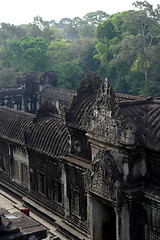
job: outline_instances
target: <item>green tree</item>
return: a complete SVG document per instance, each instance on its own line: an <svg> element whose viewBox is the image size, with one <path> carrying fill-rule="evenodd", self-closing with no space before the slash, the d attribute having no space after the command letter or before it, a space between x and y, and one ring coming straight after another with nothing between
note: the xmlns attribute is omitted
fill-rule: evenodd
<svg viewBox="0 0 160 240"><path fill-rule="evenodd" d="M81 20L79 23L78 30L77 28L78 32L78 38L89 38L87 39L95 38L96 36L95 31L96 27L93 25L89 25L89 23L85 20Z"/></svg>
<svg viewBox="0 0 160 240"><path fill-rule="evenodd" d="M84 71L85 75L90 71L92 71L96 72L99 66L99 62L98 60L94 58L94 56L96 53L96 48L95 50L96 43L97 43L95 39L81 38L83 39L78 39L73 42L71 46L71 51L73 55L73 57L77 63Z"/></svg>
<svg viewBox="0 0 160 240"><path fill-rule="evenodd" d="M12 24L8 24L3 22L3 23L0 24L0 45L4 45L5 47L7 46L7 42L9 41L18 39L26 34L25 29L19 26L16 26Z"/></svg>
<svg viewBox="0 0 160 240"><path fill-rule="evenodd" d="M89 39L97 37L96 36L95 31L98 24L107 19L109 15L106 13L102 11L98 11L94 12L91 12L85 15L78 24L78 37L81 38L89 38Z"/></svg>
<svg viewBox="0 0 160 240"><path fill-rule="evenodd" d="M151 81L150 82L149 89L150 95L157 96L159 96L160 94L160 60L159 62L160 56L160 40L157 44L152 47L151 56L150 55L151 63L152 63L150 67L150 77Z"/></svg>
<svg viewBox="0 0 160 240"><path fill-rule="evenodd" d="M84 76L84 72L82 67L78 64L74 58L74 54L73 54L71 46L72 44L71 42L64 40L59 41L52 41L48 49L48 54L50 61L50 65L49 63L50 69L54 69L58 74L58 83L59 87L74 89L78 86L79 82L82 78Z"/></svg>
<svg viewBox="0 0 160 240"><path fill-rule="evenodd" d="M64 88L73 89L77 89L81 80L84 76L84 72L82 68L74 61L67 61L57 65L59 64L56 64L54 69L57 71L58 75L58 86Z"/></svg>
<svg viewBox="0 0 160 240"><path fill-rule="evenodd" d="M44 71L47 69L48 61L47 51L48 45L44 40L43 38L39 37L34 38L28 37L24 37L14 41L9 42L8 57L11 67L16 67L19 72L23 73L29 71Z"/></svg>
<svg viewBox="0 0 160 240"><path fill-rule="evenodd" d="M26 35L30 37L35 38L42 35L42 31L39 27L39 26L34 23L32 25L31 23L25 26L26 34Z"/></svg>
<svg viewBox="0 0 160 240"><path fill-rule="evenodd" d="M48 27L49 23L48 21L44 21L43 18L37 15L37 16L34 17L34 19L33 23L39 27L39 29L43 30L44 29L47 27Z"/></svg>
<svg viewBox="0 0 160 240"><path fill-rule="evenodd" d="M123 23L124 13L118 13L108 17L108 19L99 24L97 28L96 29L96 34L98 42L96 46L97 53L94 57L100 61L100 66L98 72L99 75L103 78L108 77L112 84L114 88L115 86L115 82L117 77L117 73L115 67L110 65L110 63L112 60L115 54L113 48L115 46L120 42L122 38L121 27Z"/></svg>
<svg viewBox="0 0 160 240"><path fill-rule="evenodd" d="M57 22L57 27L61 32L62 35L65 40L67 37L66 29L67 27L72 21L70 18L62 18L59 22L58 24Z"/></svg>
<svg viewBox="0 0 160 240"><path fill-rule="evenodd" d="M142 78L142 74L140 74L140 77L138 78L138 73L143 73L142 72L140 65L139 65L137 60L139 60L139 50L140 46L136 43L139 42L139 35L136 36L130 35L128 36L127 36L121 41L116 45L112 46L112 50L114 53L114 55L111 61L110 61L109 65L115 69L117 74L116 77L115 85L115 89L119 91L120 90L119 86L121 86L120 82L123 81L123 84L127 86L128 83L130 87L129 93L130 92L136 94L138 93L136 89L140 89L139 85L140 86L139 82L141 79L141 83L143 82L144 84L144 79ZM138 79L136 82L133 78L136 75ZM123 93L125 89L125 93L126 92L127 88L123 88ZM136 74L134 73L137 72Z"/></svg>
<svg viewBox="0 0 160 240"><path fill-rule="evenodd" d="M106 12L101 11L97 10L99 11L91 12L87 14L83 17L83 20L87 21L89 25L93 25L96 26L100 23L107 19L109 16Z"/></svg>
<svg viewBox="0 0 160 240"><path fill-rule="evenodd" d="M35 31L34 30L34 28L36 33L40 32L39 33L38 37L39 36L43 37L46 41L46 42L50 43L53 40L55 40L55 36L57 35L58 31L58 29L55 30L57 30L55 34L54 33L55 28L56 24L54 20L50 21L47 21L43 20L43 18L39 16L35 16L37 17L34 17L34 21L32 25L31 26L31 30L32 30L31 32ZM31 35L34 37L36 36ZM60 34L59 35L60 37Z"/></svg>
<svg viewBox="0 0 160 240"><path fill-rule="evenodd" d="M52 64L57 64L68 61L72 60L72 54L70 49L71 43L68 41L62 39L61 41L52 41L49 46L48 49L48 54L50 61L50 66L52 66Z"/></svg>
<svg viewBox="0 0 160 240"><path fill-rule="evenodd" d="M72 19L71 22L64 28L66 35L65 35L67 39L77 39L78 35L77 25Z"/></svg>
<svg viewBox="0 0 160 240"><path fill-rule="evenodd" d="M52 26L51 28L50 26L50 29L52 41L59 41L63 39L63 37L61 31L57 28Z"/></svg>
<svg viewBox="0 0 160 240"><path fill-rule="evenodd" d="M118 13L108 17L108 19L102 23L98 25L96 32L98 40L98 43L96 47L98 53L95 57L100 60L100 68L99 68L102 72L106 71L106 75L111 81L116 91L126 92L130 92L134 94L138 94L145 95L149 94L150 90L150 86L153 86L153 82L155 71L155 66L153 66L153 56L155 53L155 46L159 43L160 28L159 21L160 11L159 7L153 11L153 6L146 1L144 2L135 2L135 6L141 9L137 11L127 11L122 13Z"/></svg>
<svg viewBox="0 0 160 240"><path fill-rule="evenodd" d="M97 29L96 30L96 34L98 41L102 43L110 45L108 44L110 44L110 40L111 40L117 36L117 32L115 27L113 23L112 22L112 17L114 16L112 16L105 21L98 25Z"/></svg>
<svg viewBox="0 0 160 240"><path fill-rule="evenodd" d="M17 69L11 68L4 68L0 70L0 87L16 86L17 85L17 81L16 83L18 75L18 74L16 70Z"/></svg>
<svg viewBox="0 0 160 240"><path fill-rule="evenodd" d="M137 44L139 47L138 52L139 50L139 55L137 61L137 66L140 66L142 70L143 68L145 80L147 83L148 79L148 73L150 65L150 56L152 45L153 45L158 41L156 41L159 37L160 31L160 27L158 21L158 15L157 17L156 11L153 10L153 6L148 3L147 1L143 2L138 2L138 0L135 4L135 6L140 8L142 10L138 11L132 11L127 14L125 20L124 24L126 27L128 35L129 34L133 34L137 36Z"/></svg>
<svg viewBox="0 0 160 240"><path fill-rule="evenodd" d="M8 60L7 54L7 50L5 46L3 45L1 45L0 48L0 69L7 68L11 67L10 66Z"/></svg>

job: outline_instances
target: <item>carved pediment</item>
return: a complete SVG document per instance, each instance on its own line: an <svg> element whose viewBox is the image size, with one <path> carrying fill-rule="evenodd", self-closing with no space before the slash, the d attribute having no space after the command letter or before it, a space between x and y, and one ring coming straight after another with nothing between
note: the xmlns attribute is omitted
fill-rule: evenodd
<svg viewBox="0 0 160 240"><path fill-rule="evenodd" d="M119 105L118 100L114 92L107 79L106 79L104 83L102 83L100 88L99 91L96 96L96 100L89 115L86 114L85 119L85 121L83 121L84 128L85 128L87 132L91 133L91 135L103 142L107 142L111 144L118 145L131 145L136 144L137 140L136 136L137 132L137 129L133 122L129 121L129 119L125 116L124 115Z"/></svg>
<svg viewBox="0 0 160 240"><path fill-rule="evenodd" d="M121 194L122 182L120 172L119 172L112 156L110 152L105 150L99 150L94 159L94 162L92 170L91 181L91 192L95 193L96 194L109 201L116 202L118 202L117 203L121 201Z"/></svg>

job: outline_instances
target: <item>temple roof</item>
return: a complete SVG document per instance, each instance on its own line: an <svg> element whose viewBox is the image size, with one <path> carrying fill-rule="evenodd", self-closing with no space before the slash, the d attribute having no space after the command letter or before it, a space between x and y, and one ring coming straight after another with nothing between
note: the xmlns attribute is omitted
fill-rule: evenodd
<svg viewBox="0 0 160 240"><path fill-rule="evenodd" d="M20 87L11 87L9 88L0 88L0 98L4 99L9 97L13 98L19 96L21 97L23 93L23 89Z"/></svg>
<svg viewBox="0 0 160 240"><path fill-rule="evenodd" d="M55 87L49 86L48 85L46 86L42 89L40 94L42 98L44 97L45 99L49 99L49 98L53 100L57 100L71 102L73 98L76 93L74 90L67 89Z"/></svg>
<svg viewBox="0 0 160 240"><path fill-rule="evenodd" d="M64 124L61 116L56 113L52 112L48 113L43 110L43 112L41 111L37 117L34 115L20 111L19 111L4 107L0 107L0 137L9 141L13 142L13 143L22 145L39 152L50 156L54 156L65 155L68 150L68 134L67 129Z"/></svg>
<svg viewBox="0 0 160 240"><path fill-rule="evenodd" d="M32 125L32 120L33 122L34 115L19 111L4 107L0 107L0 137L18 144L20 144L24 145L25 144L25 140L24 131L28 131Z"/></svg>
<svg viewBox="0 0 160 240"><path fill-rule="evenodd" d="M67 125L87 131L90 129L86 127L91 118L93 122L96 115L92 113L97 110L97 114L107 114L107 111L113 113L111 117L115 118L120 119L119 113L122 117L124 122L129 122L135 126L137 139L137 144L159 151L160 147L160 99L156 98L148 97L148 98L126 94L114 93L109 83L104 84L96 74L90 73L82 82L78 90L77 89L77 94L74 98L70 108L66 113L66 121ZM102 122L103 125L108 123ZM117 114L116 116L115 111Z"/></svg>
<svg viewBox="0 0 160 240"><path fill-rule="evenodd" d="M149 148L151 148L155 150L159 150L160 148L160 100L155 98L148 98L144 99L143 97L140 101L140 99L134 98L136 99L131 102L125 101L119 103L120 108L125 118L132 122L137 127L138 131L139 139L141 144Z"/></svg>
<svg viewBox="0 0 160 240"><path fill-rule="evenodd" d="M95 73L90 73L82 81L76 95L72 91L64 89L53 88L50 90L47 88L43 90L50 91L55 91L56 99L60 95L66 94L64 98L72 98L73 94L74 97L69 109L65 113L65 121L68 126L86 131L92 130L87 126L91 118L93 123L96 117L102 116L101 119L100 125L104 125L104 130L108 121L106 117L127 123L131 123L133 127L132 131L136 131L136 140L139 145L159 151L160 147L160 99L149 97L147 98L125 94L114 93L108 82L103 83L103 82ZM44 108L37 117L33 115L3 107L0 107L0 136L5 139L23 145L27 142L27 147L50 156L54 156L65 155L68 150L68 144L69 138L67 128L64 123L62 117L54 110L48 108L46 112ZM98 125L94 124L94 129L96 129ZM72 97L70 93L73 93Z"/></svg>
<svg viewBox="0 0 160 240"><path fill-rule="evenodd" d="M43 153L49 156L61 156L66 154L68 150L68 145L69 137L67 129L64 124L62 119L60 115L56 114L52 114L49 116L40 116L35 122L30 133L30 139L27 145L28 148L39 152L39 153Z"/></svg>

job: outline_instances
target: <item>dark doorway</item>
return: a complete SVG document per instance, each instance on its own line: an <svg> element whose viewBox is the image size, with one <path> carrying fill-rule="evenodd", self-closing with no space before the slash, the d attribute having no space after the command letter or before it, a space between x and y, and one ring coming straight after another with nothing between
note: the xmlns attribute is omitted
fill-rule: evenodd
<svg viewBox="0 0 160 240"><path fill-rule="evenodd" d="M103 215L104 215L102 219L101 230L101 240L116 240L116 218L113 208L109 207L108 207L104 205L103 208Z"/></svg>
<svg viewBox="0 0 160 240"><path fill-rule="evenodd" d="M113 208L99 201L94 200L92 201L93 205L93 238L91 239L96 240L116 240L116 215Z"/></svg>

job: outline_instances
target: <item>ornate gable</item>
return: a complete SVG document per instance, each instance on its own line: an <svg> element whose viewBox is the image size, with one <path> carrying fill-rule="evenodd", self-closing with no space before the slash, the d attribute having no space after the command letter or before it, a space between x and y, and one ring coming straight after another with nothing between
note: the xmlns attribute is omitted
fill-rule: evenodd
<svg viewBox="0 0 160 240"><path fill-rule="evenodd" d="M121 196L122 180L120 172L118 170L110 151L103 150L99 150L96 155L94 159L94 162L92 167L91 184L91 192L96 194L109 201L116 203L120 203L122 199L119 197Z"/></svg>
<svg viewBox="0 0 160 240"><path fill-rule="evenodd" d="M98 93L97 92L96 101L92 109L92 111L89 116L86 114L84 123L86 131L93 137L98 139L103 142L107 142L111 144L118 145L132 145L136 143L136 126L131 122L126 119L122 113L119 107L117 98L116 97L114 92L107 79L106 79L104 83L102 83Z"/></svg>

